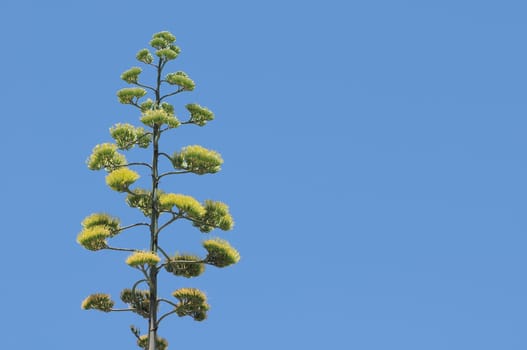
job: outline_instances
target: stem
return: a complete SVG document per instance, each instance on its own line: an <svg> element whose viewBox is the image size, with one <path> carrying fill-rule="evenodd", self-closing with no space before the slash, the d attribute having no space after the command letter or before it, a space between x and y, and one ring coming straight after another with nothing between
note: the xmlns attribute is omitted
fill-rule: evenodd
<svg viewBox="0 0 527 350"><path fill-rule="evenodd" d="M134 252L138 251L136 249L124 248L120 248L116 247L106 246L104 249L112 250L117 251Z"/></svg>
<svg viewBox="0 0 527 350"><path fill-rule="evenodd" d="M160 227L159 228L158 232L162 231L165 228L173 222L182 217L183 216L173 214L173 218L168 221Z"/></svg>
<svg viewBox="0 0 527 350"><path fill-rule="evenodd" d="M125 165L122 166L131 166L140 165L145 166L151 169L152 167L151 168L150 164L141 162L132 162L134 163L129 163Z"/></svg>
<svg viewBox="0 0 527 350"><path fill-rule="evenodd" d="M167 260L170 260L170 258L168 254L160 247L158 247L159 250L164 256Z"/></svg>
<svg viewBox="0 0 527 350"><path fill-rule="evenodd" d="M131 311L135 311L135 309L112 309L109 311L114 312L118 312Z"/></svg>
<svg viewBox="0 0 527 350"><path fill-rule="evenodd" d="M150 228L150 251L154 253L158 252L158 244L157 240L158 234L158 226L159 212L157 196L159 179L158 174L159 142L160 133L159 126L153 126L153 151L151 171L152 173L152 208ZM148 327L148 350L156 350L157 326L157 278L158 270L156 266L152 266L149 270L150 298L149 322ZM161 72L164 64L163 59L159 58L157 66L157 79L155 93L156 100L154 106L159 107L161 103L160 91L161 81Z"/></svg>
<svg viewBox="0 0 527 350"><path fill-rule="evenodd" d="M142 84L138 82L136 82L132 84L134 84L134 85L142 87L150 90L155 92L155 89L154 88L147 85Z"/></svg>
<svg viewBox="0 0 527 350"><path fill-rule="evenodd" d="M176 310L172 310L172 311L166 313L159 318L157 322L157 327L163 319L168 316L172 314L176 313Z"/></svg>
<svg viewBox="0 0 527 350"><path fill-rule="evenodd" d="M160 322L166 317L176 312L176 310L173 310L168 312L163 315L158 319L157 324L159 327ZM159 298L158 300L158 304L160 302L164 302L174 307L175 309L177 306L177 305L171 301L163 298Z"/></svg>
<svg viewBox="0 0 527 350"><path fill-rule="evenodd" d="M163 298L159 298L158 301L159 302L164 302L172 306L176 307L177 305L171 301Z"/></svg>
<svg viewBox="0 0 527 350"><path fill-rule="evenodd" d="M163 177L170 175L174 175L190 173L192 171L170 171L172 172L167 172L160 175L159 178L161 179Z"/></svg>
<svg viewBox="0 0 527 350"><path fill-rule="evenodd" d="M175 95L184 91L186 90L183 88L181 88L177 90L176 91L165 95L160 98L160 103L164 98L169 97Z"/></svg>
<svg viewBox="0 0 527 350"><path fill-rule="evenodd" d="M138 226L149 226L149 224L147 223L138 223L123 227L113 232L116 233L135 227Z"/></svg>
<svg viewBox="0 0 527 350"><path fill-rule="evenodd" d="M165 157L172 163L172 159L167 153L161 152L158 154Z"/></svg>

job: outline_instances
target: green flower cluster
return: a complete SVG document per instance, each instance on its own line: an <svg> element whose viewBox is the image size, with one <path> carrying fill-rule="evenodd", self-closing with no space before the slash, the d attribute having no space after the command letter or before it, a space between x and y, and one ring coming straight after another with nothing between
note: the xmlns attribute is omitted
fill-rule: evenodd
<svg viewBox="0 0 527 350"><path fill-rule="evenodd" d="M99 293L93 294L87 297L81 304L81 308L85 310L93 309L105 312L110 312L114 305L114 303L111 299L110 295L106 294Z"/></svg>
<svg viewBox="0 0 527 350"><path fill-rule="evenodd" d="M194 90L195 86L195 82L185 73L181 71L177 71L179 72L167 74L166 78L165 79L168 83L172 85L176 85L180 86L180 88L186 91L190 91Z"/></svg>
<svg viewBox="0 0 527 350"><path fill-rule="evenodd" d="M118 231L120 227L120 223L119 219L104 213L95 213L85 218L82 222L83 229L77 238L77 242L87 249L94 251L106 248L107 246L106 239L115 235Z"/></svg>
<svg viewBox="0 0 527 350"><path fill-rule="evenodd" d="M187 213L190 217L195 218L201 218L205 213L205 208L194 198L190 196L179 194L169 193L167 194L161 194L159 198L159 202L161 210L171 210L175 206L181 211Z"/></svg>
<svg viewBox="0 0 527 350"><path fill-rule="evenodd" d="M217 267L225 267L236 263L240 260L240 256L237 250L232 247L227 241L217 238L213 238L215 239L210 239L203 242L203 247L209 252L205 260L208 263Z"/></svg>
<svg viewBox="0 0 527 350"><path fill-rule="evenodd" d="M172 114L168 113L165 109L150 109L143 112L141 119L140 119L142 123L148 126L152 127L164 125L168 125L171 128L177 128L180 124L179 120Z"/></svg>
<svg viewBox="0 0 527 350"><path fill-rule="evenodd" d="M176 254L169 257L157 243L158 232L179 218L188 220L202 232L207 233L214 229L229 230L233 228L234 222L227 205L218 201L208 200L201 202L190 196L173 193L164 193L158 186L159 180L166 175L191 172L199 175L216 173L221 170L223 159L218 152L196 145L187 146L170 156L158 149L160 136L167 130L181 125L175 113L174 106L163 100L182 91L193 91L197 85L183 70L167 74L162 72L167 62L178 57L180 50L175 44L176 37L169 32L163 31L153 35L149 43L152 48L140 50L136 56L138 61L154 67L157 72L157 84L150 86L142 84L142 68L134 66L121 73L121 79L132 86L118 90L117 95L120 104L130 104L140 109L141 127L119 122L110 128L110 133L115 143L104 143L96 146L87 160L88 168L92 170L106 169L106 184L115 191L127 193L126 202L130 207L137 208L150 219L150 223L138 223L121 228L119 219L104 213L95 213L82 220L82 230L77 237L77 242L88 250L114 249L131 252L125 263L145 273L145 278L137 281L132 289L123 289L120 298L130 308L113 310L114 302L108 294L91 294L81 304L82 309L97 309L105 312L116 311L132 311L147 319L158 305L159 299L151 305L150 296L157 288L156 278L152 277L152 273L156 275L162 267L171 274L187 278L196 277L204 273L207 264L221 268L237 263L241 256L227 241L217 238L205 240L202 244L207 253L205 258L190 254ZM181 317L188 316L199 322L205 320L210 307L204 292L194 288L182 288L171 293L178 301L173 303L174 310L153 321L156 327L164 317L174 313ZM107 240L122 231L142 224L158 231L151 234L151 249L142 251L108 246ZM185 105L191 117L182 124L205 125L214 118L213 111L194 103ZM129 163L119 151L130 150L136 145L141 148L147 148L153 143L153 163ZM150 168L152 175L152 186L150 190L139 188L129 189L140 177L138 173L128 168L133 165L143 165ZM157 163L159 155L168 157L176 171L160 172ZM149 347L147 335L140 335L139 330L132 326L132 331L137 338L137 345L145 350ZM167 350L168 344L165 339L158 337L155 342L157 350ZM138 290L134 288L144 281L149 286L149 290ZM160 82L173 91L166 94L161 93ZM147 97L147 91L154 91L155 101ZM160 215L169 216L160 225ZM161 251L166 259L161 264Z"/></svg>
<svg viewBox="0 0 527 350"><path fill-rule="evenodd" d="M137 103L138 99L139 99L147 94L147 91L142 88L136 87L134 88L125 88L121 89L117 92L117 96L119 100L120 103L125 104L133 104Z"/></svg>
<svg viewBox="0 0 527 350"><path fill-rule="evenodd" d="M85 228L81 231L77 237L77 242L85 248L92 251L95 251L103 249L107 247L106 239L112 236L110 229L104 226L100 225L98 226L94 226L89 228Z"/></svg>
<svg viewBox="0 0 527 350"><path fill-rule="evenodd" d="M151 135L145 131L142 127L135 127L132 125L127 123L123 124L119 123L110 128L110 133L112 137L116 142L117 148L121 150L128 150L132 148L136 145L142 148L147 148L152 140Z"/></svg>
<svg viewBox="0 0 527 350"><path fill-rule="evenodd" d="M87 160L87 165L90 170L99 170L104 168L105 170L109 171L113 170L118 167L126 164L126 160L125 156L117 152L117 145L109 143L104 143L95 146L90 156Z"/></svg>
<svg viewBox="0 0 527 350"><path fill-rule="evenodd" d="M141 49L136 55L136 59L141 62L148 64L151 64L153 61L153 57L149 50L145 48L146 49Z"/></svg>
<svg viewBox="0 0 527 350"><path fill-rule="evenodd" d="M187 170L200 175L210 173L215 173L219 171L223 162L221 155L217 152L210 150L198 145L191 145L183 148L181 152L175 152L172 157L173 166L177 169Z"/></svg>
<svg viewBox="0 0 527 350"><path fill-rule="evenodd" d="M160 337L156 337L156 349L159 350L166 350L168 347L168 343L166 339ZM137 343L138 346L146 350L148 346L148 335L143 335L138 338Z"/></svg>
<svg viewBox="0 0 527 350"><path fill-rule="evenodd" d="M126 259L126 264L133 267L137 267L145 265L151 265L153 266L157 264L160 260L159 256L155 253L150 251L137 251L133 253Z"/></svg>
<svg viewBox="0 0 527 350"><path fill-rule="evenodd" d="M120 297L122 301L130 306L134 311L136 313L145 318L149 318L150 294L148 290L135 290L134 293L131 289L125 288L127 289L122 290Z"/></svg>
<svg viewBox="0 0 527 350"><path fill-rule="evenodd" d="M131 184L138 180L140 176L137 172L125 167L121 167L109 173L106 177L106 182L109 187L114 190L120 192L126 192Z"/></svg>
<svg viewBox="0 0 527 350"><path fill-rule="evenodd" d="M140 106L141 112L144 113L149 110L157 109L155 107L155 103L152 99L148 98L148 99L141 103ZM161 109L165 111L167 114L171 115L175 115L174 108L171 104L162 101L161 105Z"/></svg>
<svg viewBox="0 0 527 350"><path fill-rule="evenodd" d="M206 312L208 311L210 307L207 303L206 295L198 289L192 288L183 288L175 291L171 294L180 301L176 306L175 310L177 315L181 317L186 316L191 316L194 320L199 321L203 321L207 316Z"/></svg>
<svg viewBox="0 0 527 350"><path fill-rule="evenodd" d="M133 67L128 70L122 73L121 75L121 79L130 84L138 82L138 78L142 70L140 67Z"/></svg>
<svg viewBox="0 0 527 350"><path fill-rule="evenodd" d="M207 122L212 120L214 119L214 115L212 111L211 111L205 107L203 107L198 104L188 104L184 107L191 113L190 122L195 124L199 126L204 126Z"/></svg>
<svg viewBox="0 0 527 350"><path fill-rule="evenodd" d="M145 189L135 188L127 196L126 201L129 206L133 208L137 208L141 210L143 214L147 217L151 215L152 211L152 196L151 192Z"/></svg>
<svg viewBox="0 0 527 350"><path fill-rule="evenodd" d="M202 274L205 269L205 265L200 261L202 261L200 257L194 255L182 254L177 254L168 260L167 261L165 267L166 271L172 273L177 276L182 276L187 278L196 277Z"/></svg>
<svg viewBox="0 0 527 350"><path fill-rule="evenodd" d="M229 209L227 205L223 203L218 201L206 200L204 206L205 210L205 214L198 220L194 222L194 226L198 227L201 232L207 233L211 231L217 227L225 231L231 230L234 225L234 221L232 217L229 212Z"/></svg>
<svg viewBox="0 0 527 350"><path fill-rule="evenodd" d="M170 193L159 193L159 200L160 210L165 211L172 211L174 206L183 214L185 218L192 220L194 226L199 228L202 232L207 233L211 231L215 228L219 228L225 231L233 229L234 221L229 212L229 207L224 203L218 201L206 200L203 205L193 197L187 195ZM136 208L140 205L134 205ZM134 195L129 198L133 199Z"/></svg>
<svg viewBox="0 0 527 350"><path fill-rule="evenodd" d="M150 46L156 49L156 56L167 61L177 58L181 51L179 47L173 45L176 39L174 35L166 31L165 31L154 34L150 42ZM146 61L150 58L143 52L140 58L145 58ZM146 62L140 59L140 61L147 63L152 63L150 62Z"/></svg>
<svg viewBox="0 0 527 350"><path fill-rule="evenodd" d="M103 213L94 213L84 219L82 223L83 228L87 229L92 228L98 226L102 226L108 228L111 232L115 232L119 229L120 221L118 218L110 216L109 214Z"/></svg>

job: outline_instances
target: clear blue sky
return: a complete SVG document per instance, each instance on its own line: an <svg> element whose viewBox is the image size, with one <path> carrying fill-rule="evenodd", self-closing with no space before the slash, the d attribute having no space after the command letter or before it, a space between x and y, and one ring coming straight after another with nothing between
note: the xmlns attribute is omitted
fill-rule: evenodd
<svg viewBox="0 0 527 350"><path fill-rule="evenodd" d="M154 31L169 30L177 36L182 53L171 70L184 70L197 82L197 90L172 100L177 107L193 101L210 107L218 118L207 127L180 129L164 146L169 153L187 144L200 144L221 152L226 162L221 173L212 176L177 178L165 185L169 190L228 202L237 223L234 231L220 234L240 250L242 257L240 264L224 270L209 269L199 280L162 279L165 294L182 286L199 286L207 292L212 309L205 323L173 317L159 331L170 340L170 349L305 349L410 350L527 349L526 214L527 180L527 51L525 43L527 3L523 1L406 0L332 1L50 1L4 0L0 6L2 133L1 139L2 229L4 265L1 281L3 348L32 349L132 349L136 346L128 328L133 322L145 330L143 321L131 315L81 311L80 301L97 290L117 295L138 276L123 263L127 253L87 252L75 243L82 219L91 212L106 211L131 221L136 213L125 205L122 197L105 186L103 173L88 171L84 162L95 144L109 141L108 128L116 122L137 122L136 110L118 103L114 92L126 85L119 78L121 72L136 64L135 53L146 45ZM204 238L184 225L175 227L172 251L192 249ZM128 238L140 248L147 247L138 230Z"/></svg>

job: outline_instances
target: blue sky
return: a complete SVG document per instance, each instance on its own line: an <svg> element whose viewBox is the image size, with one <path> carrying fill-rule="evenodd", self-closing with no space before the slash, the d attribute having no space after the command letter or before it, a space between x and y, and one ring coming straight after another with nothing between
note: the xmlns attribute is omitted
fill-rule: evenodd
<svg viewBox="0 0 527 350"><path fill-rule="evenodd" d="M105 211L131 221L138 215L104 184L104 174L87 170L85 160L95 144L110 141L107 129L116 122L137 123L136 110L118 103L114 93L125 85L118 76L136 62L134 57L156 31L173 31L183 52L170 69L186 71L197 83L197 90L172 100L177 108L194 101L213 109L217 119L205 128L181 128L164 144L168 153L193 143L220 151L225 160L222 172L214 176L179 177L165 184L169 190L228 202L237 223L234 232L216 233L238 248L243 258L237 266L222 270L209 269L199 280L162 279L164 294L183 286L196 286L206 290L212 308L206 323L173 317L159 330L170 342L170 349L218 347L232 349L357 349L364 350L527 349L526 214L527 52L525 42L527 5L522 1L385 1L155 1L51 1L4 0L0 6L0 37L3 47L0 63L4 129L0 142L4 167L0 175L4 199L1 213L5 263L1 281L3 347L25 349L88 349L135 348L129 325L133 323L146 330L143 321L131 315L81 311L80 302L88 294L102 290L116 296L138 276L124 264L125 254L85 251L74 242L82 219L92 212ZM193 249L205 238L185 225L174 226L171 251ZM122 240L147 247L139 230Z"/></svg>

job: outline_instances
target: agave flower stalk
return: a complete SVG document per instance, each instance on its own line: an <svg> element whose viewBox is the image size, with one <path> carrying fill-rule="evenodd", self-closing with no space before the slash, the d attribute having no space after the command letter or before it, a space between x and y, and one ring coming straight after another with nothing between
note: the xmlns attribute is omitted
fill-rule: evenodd
<svg viewBox="0 0 527 350"><path fill-rule="evenodd" d="M177 277L194 278L204 273L206 265L222 268L237 263L240 258L239 253L224 239L210 238L203 241L204 256L185 253L168 254L166 247L161 247L159 238L161 233L178 220L189 220L201 233L206 234L216 229L227 231L233 228L234 222L227 205L221 202L208 199L201 201L189 195L180 193L167 193L159 188L160 179L174 175L189 174L204 175L218 173L224 160L218 152L196 145L185 146L179 151L164 152L160 150L160 139L165 132L174 131L184 125L204 126L214 119L214 114L207 108L195 103L186 103L187 117L181 121L176 115L174 106L164 100L181 93L193 91L196 85L189 75L182 71L165 74L166 64L178 57L181 51L175 44L175 35L165 31L154 34L150 43L151 49L140 49L135 58L147 68L155 70L155 81L151 85L140 80L143 68L134 66L123 72L120 79L131 86L117 91L118 102L137 108L141 125L137 126L127 123L118 123L110 128L110 135L114 142L102 143L96 146L87 160L89 170L106 170L106 184L114 191L125 194L126 203L141 212L147 220L122 226L120 219L106 213L95 213L88 216L82 221L82 230L77 237L77 243L91 251L109 250L129 253L125 263L138 271L141 277L121 292L120 299L127 307L114 309L115 302L107 293L95 293L88 296L81 304L81 308L110 312L133 312L148 321L146 334L141 334L138 327L130 327L139 347L146 350L165 350L169 341L158 336L158 329L162 321L170 315L189 316L198 321L205 320L210 307L204 292L194 288L180 288L172 293L173 300L158 296L158 276L163 270ZM144 229L146 249L113 246L109 243L113 237L131 229ZM132 150L135 146L152 151L149 161L129 162L122 152ZM141 176L149 181L148 188L135 187Z"/></svg>

